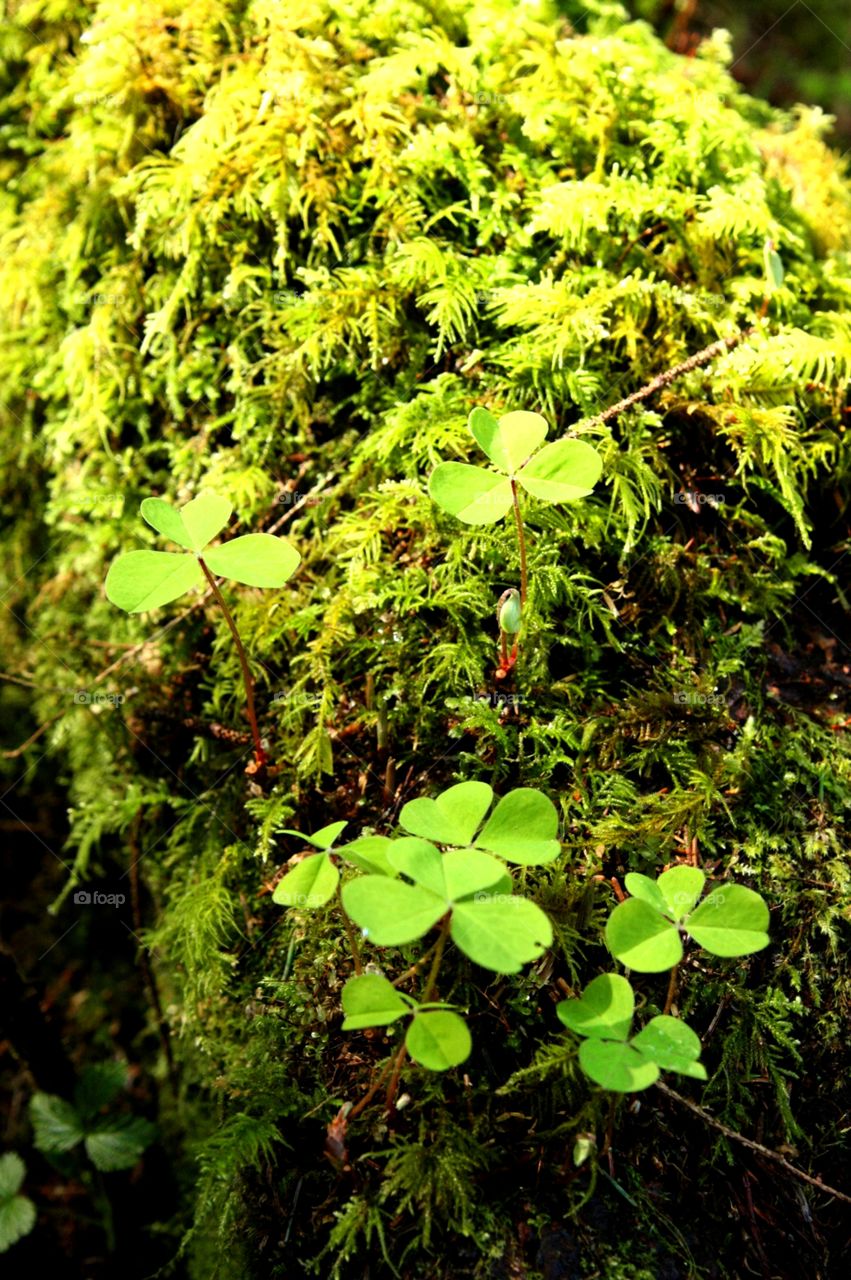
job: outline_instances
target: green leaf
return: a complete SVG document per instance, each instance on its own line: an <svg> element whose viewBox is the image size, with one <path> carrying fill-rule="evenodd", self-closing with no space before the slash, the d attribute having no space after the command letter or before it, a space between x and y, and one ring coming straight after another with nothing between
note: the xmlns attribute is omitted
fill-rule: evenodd
<svg viewBox="0 0 851 1280"><path fill-rule="evenodd" d="M96 1169L105 1172L129 1168L136 1164L146 1148L152 1141L155 1134L155 1127L143 1118L126 1117L112 1120L101 1128L88 1134L85 1139L85 1148Z"/></svg>
<svg viewBox="0 0 851 1280"><path fill-rule="evenodd" d="M707 1079L705 1068L697 1060L700 1056L702 1046L695 1032L679 1019L666 1015L657 1015L632 1039L631 1044L646 1058L663 1070L671 1070L699 1079Z"/></svg>
<svg viewBox="0 0 851 1280"><path fill-rule="evenodd" d="M579 1062L584 1072L596 1083L605 1089L615 1092L637 1092L650 1086L657 1080L660 1073L656 1065L627 1043L589 1038L581 1043L579 1049Z"/></svg>
<svg viewBox="0 0 851 1280"><path fill-rule="evenodd" d="M493 890L495 886L505 884L506 870L503 863L489 854L474 848L468 849L449 849L442 857L442 868L444 880L444 891L448 903L488 890ZM509 877L508 883L510 888L511 882Z"/></svg>
<svg viewBox="0 0 851 1280"><path fill-rule="evenodd" d="M668 905L655 880L643 874L631 872L626 874L624 881L625 888L631 896L646 902L662 915L666 915L668 911Z"/></svg>
<svg viewBox="0 0 851 1280"><path fill-rule="evenodd" d="M227 499L218 494L207 491L203 491L180 509L180 514L191 541L191 549L201 552L207 545L229 522L232 512L232 505Z"/></svg>
<svg viewBox="0 0 851 1280"><path fill-rule="evenodd" d="M342 889L342 903L347 914L362 930L368 940L380 946L402 945L422 937L446 912L445 900L426 889L381 876L366 875L347 882Z"/></svg>
<svg viewBox="0 0 851 1280"><path fill-rule="evenodd" d="M110 565L105 584L106 597L114 604L130 613L138 613L157 608L177 598L192 588L203 585L205 580L200 565L194 556L184 553L138 550L121 555Z"/></svg>
<svg viewBox="0 0 851 1280"><path fill-rule="evenodd" d="M382 875L394 878L397 873L390 860L389 853L395 841L386 836L373 835L360 837L346 845L338 847L335 852L358 869L366 873Z"/></svg>
<svg viewBox="0 0 851 1280"><path fill-rule="evenodd" d="M682 957L682 944L677 929L646 902L637 898L631 898L616 907L608 920L605 931L606 942L612 954L625 965L640 972L658 972L676 965Z"/></svg>
<svg viewBox="0 0 851 1280"><path fill-rule="evenodd" d="M405 1043L411 1058L416 1062L432 1070L441 1071L455 1066L468 1059L472 1046L471 1038L467 1025L461 1016L451 1011L421 1012L415 1015L406 1034Z"/></svg>
<svg viewBox="0 0 851 1280"><path fill-rule="evenodd" d="M501 475L465 463L447 462L438 465L430 477L428 488L432 498L440 508L465 523L474 525L494 523L505 515L513 505L513 499L510 481Z"/></svg>
<svg viewBox="0 0 851 1280"><path fill-rule="evenodd" d="M782 261L775 249L771 240L766 240L764 247L764 259L766 287L768 293L772 293L784 285L784 269Z"/></svg>
<svg viewBox="0 0 851 1280"><path fill-rule="evenodd" d="M0 1156L0 1201L11 1198L17 1194L24 1180L26 1169L23 1161L17 1153L7 1152Z"/></svg>
<svg viewBox="0 0 851 1280"><path fill-rule="evenodd" d="M574 501L591 493L602 472L602 459L594 448L582 441L574 439L563 439L545 446L517 475L518 482L533 496L548 503L560 503Z"/></svg>
<svg viewBox="0 0 851 1280"><path fill-rule="evenodd" d="M275 904L306 909L315 909L327 903L335 894L339 880L339 871L325 852L307 856L279 881L272 894Z"/></svg>
<svg viewBox="0 0 851 1280"><path fill-rule="evenodd" d="M84 1138L84 1130L79 1116L76 1110L71 1104L56 1096L38 1092L30 1100L29 1112L34 1131L34 1146L40 1151L51 1154L68 1152Z"/></svg>
<svg viewBox="0 0 851 1280"><path fill-rule="evenodd" d="M769 920L768 907L760 895L744 886L733 884L720 886L706 897L685 923L685 928L694 940L715 956L734 957L753 953L767 946L770 940L767 931Z"/></svg>
<svg viewBox="0 0 851 1280"><path fill-rule="evenodd" d="M493 799L493 790L487 783L474 781L460 783L447 789L434 799L420 798L409 802L402 808L399 819L400 825L412 834L440 844L463 846L470 845Z"/></svg>
<svg viewBox="0 0 851 1280"><path fill-rule="evenodd" d="M37 1216L35 1206L29 1198L22 1196L16 1196L0 1202L0 1253L7 1251L11 1246L30 1232L35 1224Z"/></svg>
<svg viewBox="0 0 851 1280"><path fill-rule="evenodd" d="M468 426L477 442L493 464L503 473L514 475L546 438L549 425L540 414L523 411L515 411L502 416L498 421L486 410L478 408L471 413Z"/></svg>
<svg viewBox="0 0 851 1280"><path fill-rule="evenodd" d="M703 891L706 879L705 874L697 868L684 865L680 865L662 873L657 879L657 886L665 902L665 912L674 922L680 922L689 914Z"/></svg>
<svg viewBox="0 0 851 1280"><path fill-rule="evenodd" d="M556 1008L556 1013L565 1026L580 1035L588 1037L624 1039L629 1035L634 1009L634 992L628 980L618 974L604 974L593 979L586 987L581 997L561 1002Z"/></svg>
<svg viewBox="0 0 851 1280"><path fill-rule="evenodd" d="M501 895L478 900L457 902L452 911L450 931L453 942L475 963L499 973L516 973L526 963L535 959L552 943L552 926L547 916L536 904L525 898L517 896Z"/></svg>
<svg viewBox="0 0 851 1280"><path fill-rule="evenodd" d="M539 865L552 861L560 853L560 845L556 838L558 830L558 816L554 805L544 794L534 788L517 788L507 794L500 800L475 843L513 863L524 865Z"/></svg>
<svg viewBox="0 0 851 1280"><path fill-rule="evenodd" d="M310 836L293 829L283 829L282 834L287 834L297 837L322 850L327 850L332 846L337 837L347 825L347 821L341 821L326 826Z"/></svg>
<svg viewBox="0 0 851 1280"><path fill-rule="evenodd" d="M410 1007L389 980L378 974L364 974L349 979L343 988L341 999L343 1010L346 1016L342 1024L343 1030L353 1030L390 1024L411 1011Z"/></svg>
<svg viewBox="0 0 851 1280"><path fill-rule="evenodd" d="M204 559L210 572L248 586L272 588L284 585L298 567L301 557L295 549L286 539L266 533L251 533L233 539L206 553Z"/></svg>
<svg viewBox="0 0 851 1280"><path fill-rule="evenodd" d="M441 854L437 848L426 840L414 837L404 837L393 842L388 854L389 861L394 869L445 900L446 896Z"/></svg>
<svg viewBox="0 0 851 1280"><path fill-rule="evenodd" d="M94 1118L103 1108L110 1105L118 1096L128 1083L128 1070L124 1063L113 1060L93 1065L85 1068L75 1089L74 1100L76 1108L83 1122L87 1122Z"/></svg>
<svg viewBox="0 0 851 1280"><path fill-rule="evenodd" d="M200 552L209 542L229 521L232 511L231 504L224 498L217 494L205 491L179 509L161 499L149 498L142 502L140 511L144 519L160 533L191 551Z"/></svg>

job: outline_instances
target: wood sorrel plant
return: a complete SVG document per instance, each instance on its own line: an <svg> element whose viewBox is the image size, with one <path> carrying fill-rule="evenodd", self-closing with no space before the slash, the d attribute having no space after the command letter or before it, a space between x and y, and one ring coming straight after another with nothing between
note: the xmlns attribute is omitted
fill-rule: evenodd
<svg viewBox="0 0 851 1280"><path fill-rule="evenodd" d="M216 581L217 575L253 587L281 587L292 575L300 561L300 555L285 538L266 533L245 534L206 551L209 543L225 527L232 513L232 506L223 496L204 491L179 509L158 498L146 498L139 507L142 516L155 530L187 549L183 552L137 550L120 555L110 566L104 587L108 600L129 613L142 613L167 604L189 590L208 583L236 644L246 695L246 705L254 745L255 769L267 763L255 711L253 680L238 629Z"/></svg>
<svg viewBox="0 0 851 1280"><path fill-rule="evenodd" d="M429 493L440 508L470 525L495 523L513 508L517 533L521 580L518 600L512 598L507 612L505 594L500 601L499 610L501 657L499 673L504 676L516 660L522 611L527 599L528 579L526 539L517 486L546 504L572 502L590 494L602 473L602 460L594 448L579 439L561 439L541 447L548 433L548 424L540 414L516 410L497 419L483 407L475 408L468 417L469 430L495 470L458 462L443 462L436 467L429 480ZM515 638L510 655L507 650L507 635ZM503 625L503 611L512 626Z"/></svg>
<svg viewBox="0 0 851 1280"><path fill-rule="evenodd" d="M677 866L661 874L656 881L637 872L626 875L625 886L632 896L614 908L605 928L606 942L613 956L631 969L652 974L671 967L671 980L664 1013L653 1018L630 1039L635 996L628 979L616 974L604 974L591 981L580 998L559 1003L556 1014L569 1029L583 1038L578 1055L582 1070L601 1087L614 1092L636 1092L654 1084L663 1069L705 1080L705 1068L699 1063L700 1039L683 1021L668 1014L673 997L677 967L683 955L683 931L712 955L737 958L768 946L768 907L760 895L742 885L722 884L699 902L706 883L706 874L693 866Z"/></svg>

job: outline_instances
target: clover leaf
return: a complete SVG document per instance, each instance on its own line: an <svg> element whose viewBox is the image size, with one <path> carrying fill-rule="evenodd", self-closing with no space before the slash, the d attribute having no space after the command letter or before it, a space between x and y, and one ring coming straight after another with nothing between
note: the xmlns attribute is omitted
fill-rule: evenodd
<svg viewBox="0 0 851 1280"><path fill-rule="evenodd" d="M345 1018L342 1025L345 1031L388 1025L405 1016L412 1016L405 1038L405 1043L412 1060L432 1070L444 1070L463 1062L469 1055L472 1045L470 1034L464 1019L458 1014L438 1004L430 1003L419 1005L412 998L401 993L381 974L363 974L349 980L342 991L342 1002Z"/></svg>
<svg viewBox="0 0 851 1280"><path fill-rule="evenodd" d="M708 951L723 958L750 954L768 945L768 907L758 893L741 885L725 884L712 891L695 907L705 885L706 875L695 867L679 866L661 874L655 882L640 873L630 873L625 878L625 885L632 897L617 906L606 924L605 937L611 954L630 968L642 972L657 972L678 965L683 953L681 932L685 932Z"/></svg>
<svg viewBox="0 0 851 1280"><path fill-rule="evenodd" d="M637 1092L655 1083L662 1070L670 1070L698 1079L706 1079L706 1070L699 1061L701 1045L695 1032L679 1019L666 1015L657 1015L633 1037L629 1038L634 1010L634 994L630 983L619 974L604 974L592 980L579 998L561 1002L556 1009L557 1015L566 1027L583 1038L579 1048L579 1064L587 1076L602 1087L613 1092Z"/></svg>
<svg viewBox="0 0 851 1280"><path fill-rule="evenodd" d="M183 553L139 549L121 555L110 565L104 591L111 602L129 613L141 613L164 605L205 582L204 563L213 574L255 587L280 587L289 579L300 562L299 554L286 539L266 533L246 533L206 552L207 545L226 526L232 511L230 502L215 493L203 492L179 509L158 498L146 498L139 507L143 518L157 531L186 549Z"/></svg>
<svg viewBox="0 0 851 1280"><path fill-rule="evenodd" d="M557 810L547 796L533 788L517 788L500 799L483 827L482 823L493 801L493 789L486 783L472 781L455 784L433 799L421 798L409 802L402 808L399 819L401 826L408 832L439 844L461 847L473 846L494 853L509 862L521 865L538 865L552 861L559 853Z"/></svg>
<svg viewBox="0 0 851 1280"><path fill-rule="evenodd" d="M590 445L577 439L562 439L541 447L548 432L547 421L537 413L513 411L497 419L481 406L471 412L468 422L469 430L496 470L492 471L467 463L443 462L436 467L429 480L429 494L441 509L470 525L493 523L503 517L514 504L513 485L518 484L531 495L549 504L574 501L591 493L602 472L602 459Z"/></svg>
<svg viewBox="0 0 851 1280"><path fill-rule="evenodd" d="M391 879L382 874L368 874L347 882L341 890L343 908L373 944L392 947L416 941L450 912L449 932L453 941L473 962L502 973L518 972L523 964L538 957L552 941L552 928L546 914L533 902L510 893L511 883L502 861L479 848L450 849L443 854L427 840L415 838L393 841L387 855L392 868L407 879Z"/></svg>
<svg viewBox="0 0 851 1280"><path fill-rule="evenodd" d="M320 850L318 854L312 854L303 859L279 881L273 892L273 900L276 904L293 907L316 908L325 904L334 896L339 882L339 871L331 859L330 852L335 841L347 824L343 821L328 825L310 836L291 829L284 829L283 833L299 837Z"/></svg>

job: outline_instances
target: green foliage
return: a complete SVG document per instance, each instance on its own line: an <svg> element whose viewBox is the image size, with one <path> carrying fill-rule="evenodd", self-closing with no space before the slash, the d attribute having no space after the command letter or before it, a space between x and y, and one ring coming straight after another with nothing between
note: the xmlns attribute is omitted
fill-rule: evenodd
<svg viewBox="0 0 851 1280"><path fill-rule="evenodd" d="M697 1061L701 1051L700 1040L691 1028L678 1019L667 1015L653 1017L633 1038L629 1037L634 1009L634 993L628 980L615 974L603 974L591 981L580 998L561 1002L556 1011L563 1024L583 1038L579 1048L579 1062L584 1072L603 1088L616 1092L633 1092L643 1090L656 1082L661 1070L671 1070L702 1080L707 1078L706 1069Z"/></svg>
<svg viewBox="0 0 851 1280"><path fill-rule="evenodd" d="M32 1201L26 1196L19 1194L26 1175L26 1168L20 1157L15 1152L6 1152L0 1156L0 1252L5 1252L20 1239L29 1234L36 1222L36 1208Z"/></svg>
<svg viewBox="0 0 851 1280"><path fill-rule="evenodd" d="M768 907L757 893L741 885L723 885L713 890L696 906L706 882L705 874L695 867L679 866L665 872L655 882L638 873L630 873L625 880L626 887L633 896L615 908L606 926L606 941L612 954L629 967L641 972L656 972L676 965L682 957L681 929L713 955L728 957L747 955L768 946Z"/></svg>
<svg viewBox="0 0 851 1280"><path fill-rule="evenodd" d="M127 1082L127 1072L120 1063L109 1062L88 1067L83 1072L72 1104L54 1095L38 1092L33 1094L30 1104L30 1115L34 1130L34 1146L50 1157L62 1157L72 1152L82 1144L89 1159L97 1170L105 1172L130 1168L136 1165L155 1135L155 1127L143 1118L124 1115L102 1115L103 1110L111 1106Z"/></svg>

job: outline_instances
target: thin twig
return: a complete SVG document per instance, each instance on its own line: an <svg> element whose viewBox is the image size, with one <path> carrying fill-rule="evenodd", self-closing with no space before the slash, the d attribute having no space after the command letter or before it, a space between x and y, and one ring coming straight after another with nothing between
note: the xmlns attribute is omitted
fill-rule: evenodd
<svg viewBox="0 0 851 1280"><path fill-rule="evenodd" d="M254 744L255 759L258 769L266 764L266 755L261 741L254 703L253 680L248 663L247 656L234 620L214 577L203 559L199 554L198 561L202 570L209 583L214 596L223 614L236 646L243 677L246 696L246 706Z"/></svg>
<svg viewBox="0 0 851 1280"><path fill-rule="evenodd" d="M777 1152L740 1134L715 1118L697 1104L675 1092L666 1085L657 1081L655 1087L667 1096L682 1104L711 1126L728 1138L737 1142L780 1165L787 1173L846 1203L851 1204L851 1197L797 1168Z"/></svg>

